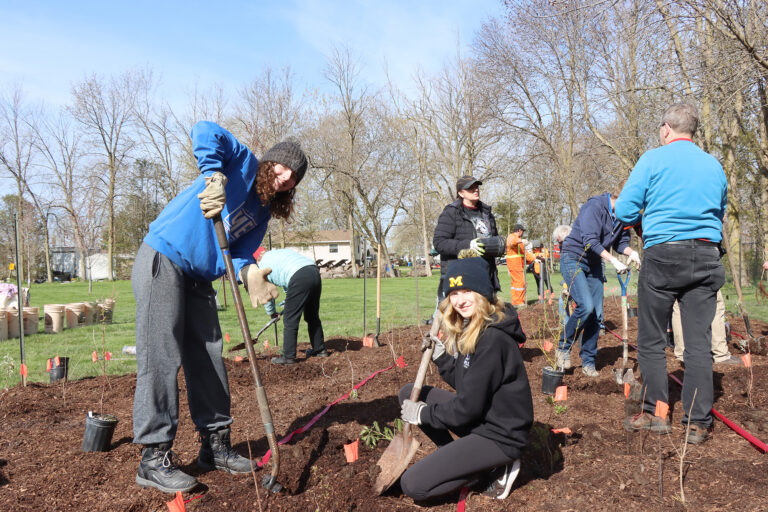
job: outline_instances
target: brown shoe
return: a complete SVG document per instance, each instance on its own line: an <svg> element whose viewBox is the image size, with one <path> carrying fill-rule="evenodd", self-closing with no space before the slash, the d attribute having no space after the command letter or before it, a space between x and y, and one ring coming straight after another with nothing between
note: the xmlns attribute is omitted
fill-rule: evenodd
<svg viewBox="0 0 768 512"><path fill-rule="evenodd" d="M624 420L624 426L625 430L629 431L650 430L648 431L664 434L669 434L671 430L669 419L663 420L646 412L643 412L633 417L626 417Z"/></svg>
<svg viewBox="0 0 768 512"><path fill-rule="evenodd" d="M696 423L691 423L690 428L687 439L687 443L692 444L701 444L708 440L711 436L713 428L712 426L708 427L704 425Z"/></svg>

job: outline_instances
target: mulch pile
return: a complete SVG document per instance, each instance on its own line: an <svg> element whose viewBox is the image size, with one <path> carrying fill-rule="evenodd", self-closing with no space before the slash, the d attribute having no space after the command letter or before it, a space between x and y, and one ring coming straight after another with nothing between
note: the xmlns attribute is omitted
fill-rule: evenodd
<svg viewBox="0 0 768 512"><path fill-rule="evenodd" d="M187 504L187 510L269 510L273 511L342 510L412 510L419 508L395 486L382 497L370 491L377 472L376 463L388 444L382 441L372 450L361 443L359 461L346 463L343 445L358 438L361 430L375 421L391 427L399 412L396 395L400 387L414 379L420 357L420 342L428 328L414 326L382 334L382 348L363 348L360 338L330 338L331 358L302 360L292 367L276 367L268 363L269 354L258 359L279 438L306 424L330 402L350 391L354 384L378 370L391 366L401 354L409 366L385 371L360 388L357 394L335 405L308 431L280 448L280 482L286 489L276 496L256 487L251 475L234 476L218 472L200 472L194 463L199 447L186 403L184 377L180 374L181 414L175 449L186 469L203 483L184 498L201 497ZM467 510L683 510L679 479L681 442L684 432L679 387L670 381L670 410L674 433L663 437L646 433L626 434L622 427L625 403L622 388L615 383L611 369L621 365L621 341L609 334L601 337L598 359L599 379L590 379L581 374L578 357L574 354L575 370L564 377L568 390L567 411L558 413L541 392L541 369L548 363L537 345L556 331L556 307L537 305L522 310L521 319L530 339L523 350L534 399L535 421L520 475L509 498L501 503L472 493L467 500ZM38 384L11 388L0 397L0 510L164 511L172 496L136 486L134 481L140 448L132 444L131 414L136 375L107 379L103 410L120 418L109 453L82 453L81 446L87 410L98 410L104 382L98 378L48 385ZM689 447L684 460L684 500L694 510L731 509L752 510L765 509L767 457L716 419L714 437L704 445ZM754 355L752 407L748 406L749 371L743 367L715 367L716 409L764 441L768 441L768 396L764 384L768 371L768 357ZM233 444L241 454L261 457L267 449L248 362L228 361L233 417ZM605 313L607 328L620 332L619 301L607 299ZM456 511L457 495L433 506L436 511ZM422 443L417 460L436 448L415 428ZM683 368L668 354L668 370L682 378ZM754 320L751 327L756 335L768 335L768 325ZM733 331L746 334L740 318L733 318ZM630 341L636 340L636 319L630 319ZM442 383L433 370L426 379L429 384ZM553 434L552 429L568 427L573 434ZM663 489L659 484L659 451L661 456ZM269 465L256 474L259 483ZM630 351L630 363L635 363L636 352Z"/></svg>

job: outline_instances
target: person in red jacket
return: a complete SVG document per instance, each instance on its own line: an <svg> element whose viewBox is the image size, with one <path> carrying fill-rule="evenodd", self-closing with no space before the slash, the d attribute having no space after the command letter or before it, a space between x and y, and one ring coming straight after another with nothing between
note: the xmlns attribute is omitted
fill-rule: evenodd
<svg viewBox="0 0 768 512"><path fill-rule="evenodd" d="M518 344L526 340L514 307L498 299L489 275L488 262L482 258L469 258L452 261L444 278L444 290L447 296L440 304L441 328L446 337L445 344L437 342L432 357L443 380L454 388L455 392L424 385L417 402L409 399L414 384L408 384L399 391L402 420L418 425L439 449L412 466L401 477L401 487L404 493L420 502L448 495L467 485L474 487L485 495L499 499L506 498L519 471L521 450L525 447L533 420L533 405L528 379ZM455 441L451 433L459 437Z"/></svg>

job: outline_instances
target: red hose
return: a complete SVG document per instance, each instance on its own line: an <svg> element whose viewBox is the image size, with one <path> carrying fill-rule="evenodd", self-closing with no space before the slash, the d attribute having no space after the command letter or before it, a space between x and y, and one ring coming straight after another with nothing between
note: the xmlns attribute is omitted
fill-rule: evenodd
<svg viewBox="0 0 768 512"><path fill-rule="evenodd" d="M768 446L747 431L743 429L713 408L710 410L715 416L726 424L730 428L753 444L756 448L764 453L768 453ZM673 375L669 373L669 377L682 386L682 382Z"/></svg>

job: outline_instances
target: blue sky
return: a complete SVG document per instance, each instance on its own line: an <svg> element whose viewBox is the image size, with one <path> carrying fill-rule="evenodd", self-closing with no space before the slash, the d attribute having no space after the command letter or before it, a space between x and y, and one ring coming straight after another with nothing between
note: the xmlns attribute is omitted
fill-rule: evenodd
<svg viewBox="0 0 768 512"><path fill-rule="evenodd" d="M333 45L347 45L362 66L361 79L376 86L385 86L384 63L397 86L408 90L417 67L434 73L461 48L463 53L485 20L502 14L501 0L438 1L434 0L353 0L347 1L295 0L275 1L243 0L197 1L134 0L130 2L61 0L1 0L0 15L4 25L0 31L0 89L20 81L28 100L45 100L47 104L60 105L69 101L71 84L91 74L106 76L139 67L150 67L161 77L163 95L173 103L181 102L196 84L204 90L218 83L231 93L253 79L268 64L275 72L289 65L296 77L298 89L328 88L322 72Z"/></svg>

